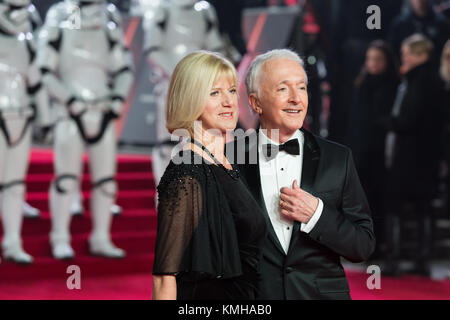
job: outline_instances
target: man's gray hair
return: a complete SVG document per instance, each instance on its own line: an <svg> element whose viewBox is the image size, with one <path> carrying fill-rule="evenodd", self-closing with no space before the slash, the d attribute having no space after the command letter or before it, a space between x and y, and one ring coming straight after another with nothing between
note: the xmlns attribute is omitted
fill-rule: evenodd
<svg viewBox="0 0 450 320"><path fill-rule="evenodd" d="M259 78L261 69L264 64L270 60L279 59L285 59L294 61L299 63L304 68L304 62L297 53L289 49L275 49L262 54L257 56L253 61L248 70L245 80L246 89L248 94L254 93L259 94L258 90L259 88Z"/></svg>

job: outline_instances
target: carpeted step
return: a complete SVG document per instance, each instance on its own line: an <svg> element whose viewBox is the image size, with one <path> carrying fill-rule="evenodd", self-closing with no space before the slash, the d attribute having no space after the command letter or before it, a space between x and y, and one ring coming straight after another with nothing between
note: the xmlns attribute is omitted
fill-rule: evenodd
<svg viewBox="0 0 450 320"><path fill-rule="evenodd" d="M128 162L122 161L118 161L117 166L117 172L151 172L151 162L145 158L145 160ZM28 174L42 174L44 173L49 174L53 173L53 163L49 161L42 161L40 162L35 162L31 163L28 169ZM89 167L85 161L83 171L85 173L89 173Z"/></svg>
<svg viewBox="0 0 450 320"><path fill-rule="evenodd" d="M154 177L152 172L120 172L116 174L116 181L117 181L119 190L136 190L155 189ZM28 193L37 192L41 192L49 189L50 184L54 177L53 173L45 173L43 174L29 174L26 178L26 185ZM91 189L91 178L89 174L85 173L82 177L82 189L86 191Z"/></svg>
<svg viewBox="0 0 450 320"><path fill-rule="evenodd" d="M157 218L155 209L128 209L118 216L113 216L111 231L111 233L125 231L135 231L156 230L156 220ZM36 219L24 219L22 230L22 236L28 236L46 234L50 232L51 225L50 214L49 212L42 212L40 218ZM71 233L73 234L90 232L92 224L91 216L91 212L87 211L81 216L73 216L71 223Z"/></svg>
<svg viewBox="0 0 450 320"><path fill-rule="evenodd" d="M137 272L151 272L153 260L153 254L156 236L156 232L151 230L136 232L115 232L112 236L114 243L119 247L127 251L127 256L123 259L110 259L101 257L91 256L88 250L88 241L89 233L72 236L71 244L76 254L75 259L64 261L56 260L51 255L51 251L47 235L28 237L24 237L23 241L23 245L26 251L34 257L34 264L27 266L23 266L4 260L0 265L0 282L17 278L24 279L39 276L40 278L53 277L60 275L65 272L68 265L79 265L84 275L89 276L111 274L125 274Z"/></svg>
<svg viewBox="0 0 450 320"><path fill-rule="evenodd" d="M119 154L116 159L117 159L117 172L150 172L152 168L151 156L141 155L135 155ZM31 159L30 164L28 170L28 174L42 174L44 173L49 174L53 173L53 154L51 150L47 151L33 151L30 158ZM83 158L83 170L86 174L89 172L88 157L85 155Z"/></svg>
<svg viewBox="0 0 450 320"><path fill-rule="evenodd" d="M116 199L117 204L123 207L123 209L138 209L142 208L153 209L155 208L155 202L156 190L129 190L125 191L119 190L118 195ZM27 202L32 206L37 208L42 211L49 211L49 203L48 199L49 195L48 192L36 192L32 193L28 193L26 199ZM90 192L82 192L83 200L83 208L89 208Z"/></svg>
<svg viewBox="0 0 450 320"><path fill-rule="evenodd" d="M156 230L145 230L143 231L137 231L115 232L112 235L113 242L119 247L130 253L144 253L153 252L156 238ZM51 251L49 241L49 234L40 234L42 235L24 236L22 237L24 250L34 257L42 257L51 256ZM88 244L88 238L91 232L85 232L87 233L72 234L71 245L77 255L89 255Z"/></svg>

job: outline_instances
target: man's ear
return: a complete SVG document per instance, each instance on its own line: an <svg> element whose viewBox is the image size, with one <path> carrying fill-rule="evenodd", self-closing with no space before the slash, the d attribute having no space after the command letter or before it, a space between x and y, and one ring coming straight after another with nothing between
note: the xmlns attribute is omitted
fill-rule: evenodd
<svg viewBox="0 0 450 320"><path fill-rule="evenodd" d="M251 93L250 95L249 93L248 100L249 104L253 110L255 112L259 115L263 114L262 113L262 109L260 105L259 100L255 93Z"/></svg>

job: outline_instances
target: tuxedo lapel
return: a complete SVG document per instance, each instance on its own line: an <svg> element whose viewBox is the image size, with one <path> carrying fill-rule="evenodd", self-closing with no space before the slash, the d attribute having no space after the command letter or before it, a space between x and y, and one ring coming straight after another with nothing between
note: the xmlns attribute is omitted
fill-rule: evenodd
<svg viewBox="0 0 450 320"><path fill-rule="evenodd" d="M320 150L314 137L311 133L303 129L299 129L303 132L304 138L303 151L301 151L303 155L303 160L301 178L301 183L300 187L307 192L311 192L313 187L317 172L317 170L320 158ZM298 239L300 235L300 231L301 223L295 220L293 228L293 231L288 251L288 255L290 254L291 248L295 247L295 244Z"/></svg>
<svg viewBox="0 0 450 320"><path fill-rule="evenodd" d="M307 131L302 128L301 130L304 135L303 158L302 172L301 185L300 187L304 190L310 193L312 190L316 176L319 162L320 158L320 150L314 137L311 133Z"/></svg>
<svg viewBox="0 0 450 320"><path fill-rule="evenodd" d="M245 178L249 189L255 199L260 205L265 216L269 232L268 236L278 250L284 255L286 254L281 245L276 234L269 217L265 203L261 185L261 180L259 166L258 141L258 130L254 133L256 133L256 139L249 139L250 141L246 141L246 153ZM257 164L250 164L253 162L249 162L250 155L257 155Z"/></svg>

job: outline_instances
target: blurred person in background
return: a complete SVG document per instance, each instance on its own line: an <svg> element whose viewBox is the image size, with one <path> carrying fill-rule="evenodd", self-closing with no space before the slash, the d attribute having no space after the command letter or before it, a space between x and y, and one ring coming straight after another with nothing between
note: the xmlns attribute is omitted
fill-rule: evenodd
<svg viewBox="0 0 450 320"><path fill-rule="evenodd" d="M346 140L348 136L346 131L350 108L353 96L354 82L364 64L366 51L367 47L371 41L378 39L385 39L387 31L394 18L400 12L402 1L374 0L333 0L335 6L335 12L329 35L330 41L326 62L329 75L331 88L330 95L331 103L330 107L329 130L329 134L328 138L339 143L348 144ZM368 15L365 15L367 8L372 5L377 5L380 9L381 14L380 20L381 29L369 29L367 26L367 19Z"/></svg>
<svg viewBox="0 0 450 320"><path fill-rule="evenodd" d="M430 275L429 260L432 252L432 229L433 225L431 201L436 193L438 181L439 158L441 150L441 141L443 121L443 114L441 82L435 69L430 61L433 50L433 44L426 36L419 34L415 34L402 41L402 63L400 69L403 79L398 89L396 98L392 109L388 135L386 139L385 159L388 170L386 208L388 215L386 222L388 239L388 263L384 271L385 274L400 275L399 262L402 245L401 237L402 221L401 217L406 204L411 204L413 209L412 213L418 224L418 249L415 255L413 272L426 276Z"/></svg>
<svg viewBox="0 0 450 320"><path fill-rule="evenodd" d="M441 78L444 82L444 95L443 105L445 109L445 114L444 141L444 153L447 170L447 210L450 215L450 38L445 44L442 53L441 57L440 74Z"/></svg>
<svg viewBox="0 0 450 320"><path fill-rule="evenodd" d="M435 48L432 55L431 60L434 64L438 65L442 48L450 33L450 23L442 13L435 12L433 9L431 0L408 0L410 8L406 12L399 15L393 22L388 34L388 40L397 56L401 56L401 51L402 41L409 36L416 33L421 33L431 40Z"/></svg>
<svg viewBox="0 0 450 320"><path fill-rule="evenodd" d="M399 82L398 69L395 62L395 58L388 44L382 40L375 40L368 45L365 63L355 82L355 93L348 124L349 144L352 150L359 176L373 213L374 227L377 240L376 250L372 258L380 257L380 248L383 242L383 210L382 206L386 181L386 170L384 162L384 155L385 141L389 123L391 111Z"/></svg>
<svg viewBox="0 0 450 320"><path fill-rule="evenodd" d="M435 11L439 12L445 16L450 23L450 0L431 0L433 3L433 7L435 10Z"/></svg>

